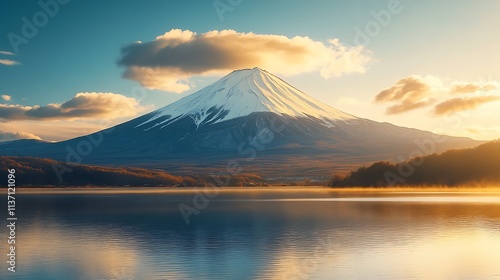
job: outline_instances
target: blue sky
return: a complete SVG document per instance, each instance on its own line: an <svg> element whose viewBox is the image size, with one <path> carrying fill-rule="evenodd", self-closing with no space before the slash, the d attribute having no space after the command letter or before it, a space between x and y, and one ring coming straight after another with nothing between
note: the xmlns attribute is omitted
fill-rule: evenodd
<svg viewBox="0 0 500 280"><path fill-rule="evenodd" d="M122 48L138 41L149 42L173 29L178 29L202 34L214 30L233 30L239 34L281 35L290 38L300 36L328 46L328 40L335 39L348 49L363 44L363 54L370 59L360 64L364 71L350 70L341 75L326 78L317 71L283 73L276 67L277 74L293 85L325 103L358 116L405 126L480 139L491 139L500 137L497 108L497 82L500 78L499 62L500 36L496 29L499 25L500 2L492 0L474 1L252 1L246 0L236 1L84 1L72 0L65 4L43 0L44 3L57 3L58 11L25 43L20 44L16 52L9 39L9 34L22 35L23 16L32 23L36 14L44 11L37 1L20 1L6 0L0 13L0 95L6 96L0 109L0 133L9 134L2 139L32 135L49 141L66 139L102 128L98 123L101 118L110 118L109 124L115 124L168 104L209 84L222 76L225 69L216 69L183 77L190 89L180 92L173 92L165 88L156 89L139 78L122 78L123 73L131 66L118 65ZM34 107L68 102L89 104L102 96L77 93L110 93L104 97L109 98L118 106L130 109L130 113L119 116L103 109L77 117L67 114L55 114L52 118L18 117L9 111L3 115L1 110L19 109L20 114ZM390 4L398 6L398 14L392 14L387 24L376 23L375 15L388 10ZM398 87L409 82L425 86L425 92L415 91L397 94ZM361 42L357 36L374 22L380 26L376 34ZM472 86L475 90L459 96L453 94L455 86ZM449 102L442 105L447 115L437 114L435 106L444 102ZM450 125L451 113L461 120L459 125ZM146 93L144 98L138 98L133 93L139 90ZM389 107L399 106L404 111L393 113ZM409 109L408 104L422 104L419 108ZM230 7L221 14L216 7ZM385 90L386 98L376 98Z"/></svg>

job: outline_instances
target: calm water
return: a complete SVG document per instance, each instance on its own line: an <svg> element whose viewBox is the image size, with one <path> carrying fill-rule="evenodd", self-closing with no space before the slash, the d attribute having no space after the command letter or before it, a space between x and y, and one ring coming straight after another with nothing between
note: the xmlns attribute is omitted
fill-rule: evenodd
<svg viewBox="0 0 500 280"><path fill-rule="evenodd" d="M45 191L41 194L25 191L17 195L18 220L17 235L17 273L6 273L4 249L6 244L5 230L2 230L2 251L4 267L0 273L0 279L290 279L500 279L500 193L402 193L336 192L324 189L290 190L232 190L221 191L208 201L208 205L203 209L203 200L197 200L199 214L190 216L190 224L186 223L178 208L181 203L193 207L194 191L171 190L163 191L92 191L88 193L80 191Z"/></svg>

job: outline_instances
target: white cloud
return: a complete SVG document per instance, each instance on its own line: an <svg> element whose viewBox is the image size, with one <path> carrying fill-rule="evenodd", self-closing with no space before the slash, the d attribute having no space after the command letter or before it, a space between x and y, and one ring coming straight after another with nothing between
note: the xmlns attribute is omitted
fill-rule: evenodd
<svg viewBox="0 0 500 280"><path fill-rule="evenodd" d="M15 140L22 139L35 139L40 140L42 139L38 136L34 134L25 132L8 132L0 131L0 142Z"/></svg>
<svg viewBox="0 0 500 280"><path fill-rule="evenodd" d="M118 64L126 67L124 78L135 80L148 88L176 92L182 92L191 88L187 80L194 75L220 75L236 69L259 67L276 74L293 75L310 72L318 72L325 78L336 77L352 73L364 73L367 68L367 64L371 61L370 52L361 46L349 47L342 45L338 39L331 39L326 42L315 41L308 37L298 36L290 38L285 36L269 34L242 33L232 30L212 31L200 34L187 30L174 29L149 42L137 42L122 49L122 56L119 60Z"/></svg>
<svg viewBox="0 0 500 280"><path fill-rule="evenodd" d="M6 51L0 51L0 54L5 55L16 55L14 53Z"/></svg>
<svg viewBox="0 0 500 280"><path fill-rule="evenodd" d="M1 95L1 98L5 101L10 101L11 100L11 96L4 94L5 95Z"/></svg>
<svg viewBox="0 0 500 280"><path fill-rule="evenodd" d="M13 60L7 59L0 59L0 64L10 66L17 65L21 64L18 62Z"/></svg>

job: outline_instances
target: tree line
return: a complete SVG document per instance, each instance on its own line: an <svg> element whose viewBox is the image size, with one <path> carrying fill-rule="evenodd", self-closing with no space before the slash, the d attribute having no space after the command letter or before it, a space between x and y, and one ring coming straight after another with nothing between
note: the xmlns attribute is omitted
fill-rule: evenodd
<svg viewBox="0 0 500 280"><path fill-rule="evenodd" d="M366 167L361 167L344 176L338 175L334 176L328 186L335 187L379 187L402 186L425 186L429 185L452 186L487 184L496 184L500 183L500 140L495 140L470 149L451 150L443 153L414 158L407 161L397 163L393 163L385 161L378 162Z"/></svg>
<svg viewBox="0 0 500 280"><path fill-rule="evenodd" d="M0 178L7 178L7 169L15 169L17 185L20 187L32 187L51 186L58 187L81 186L95 187L114 186L197 186L217 183L207 174L193 174L193 176L179 176L170 174L163 170L155 170L133 167L117 167L99 166L79 164L69 164L45 158L9 156L2 156L0 159ZM264 181L259 175L243 173L227 179L227 183L235 186L256 185L260 184ZM61 181L53 167L62 165L63 164L71 169L65 173Z"/></svg>

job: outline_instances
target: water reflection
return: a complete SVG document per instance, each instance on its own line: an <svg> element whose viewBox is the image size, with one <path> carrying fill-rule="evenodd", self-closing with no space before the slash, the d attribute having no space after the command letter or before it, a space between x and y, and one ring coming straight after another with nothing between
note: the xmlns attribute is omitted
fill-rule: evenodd
<svg viewBox="0 0 500 280"><path fill-rule="evenodd" d="M317 190L286 192L281 191L261 191L248 192L236 191L222 192L187 226L177 208L179 203L191 201L193 193L189 191L148 193L97 192L93 194L71 193L19 194L18 271L13 279L361 279L500 279L500 269L496 263L500 256L500 194L494 194L393 194L354 194ZM1 271L0 276L4 280L7 272Z"/></svg>

